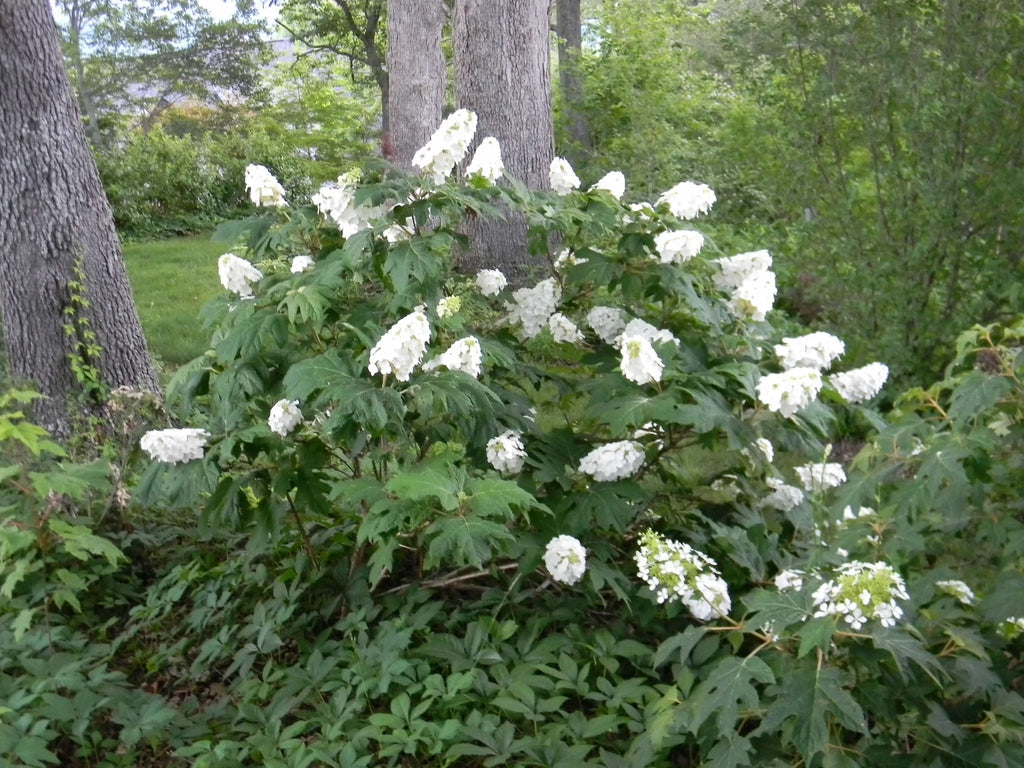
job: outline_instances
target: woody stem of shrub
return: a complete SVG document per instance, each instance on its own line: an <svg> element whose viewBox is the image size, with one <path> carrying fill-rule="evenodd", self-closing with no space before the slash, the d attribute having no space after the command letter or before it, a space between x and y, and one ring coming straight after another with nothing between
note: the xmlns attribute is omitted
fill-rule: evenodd
<svg viewBox="0 0 1024 768"><path fill-rule="evenodd" d="M298 529L303 540L304 546L314 565L318 568L320 567L320 562L307 531L296 508L292 499L288 496L288 501L289 507L296 522Z"/></svg>
<svg viewBox="0 0 1024 768"><path fill-rule="evenodd" d="M446 576L420 583L419 586L430 588L441 588L483 577L494 574L492 570L481 570L470 573ZM398 586L384 592L384 595L396 594L405 591L411 587L412 583L406 583ZM519 562L512 562L502 564L497 566L495 570L502 571L508 571L513 570L519 567Z"/></svg>

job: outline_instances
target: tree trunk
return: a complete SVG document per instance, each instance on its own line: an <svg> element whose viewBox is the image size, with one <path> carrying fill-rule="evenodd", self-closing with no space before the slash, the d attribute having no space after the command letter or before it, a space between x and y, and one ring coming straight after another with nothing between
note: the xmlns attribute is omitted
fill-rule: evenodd
<svg viewBox="0 0 1024 768"><path fill-rule="evenodd" d="M75 73L74 90L82 114L85 118L85 129L88 137L95 146L99 147L101 139L97 114L93 104L92 96L88 91L86 80L81 38L83 30L85 10L77 0L64 8L68 15L68 38L73 69Z"/></svg>
<svg viewBox="0 0 1024 768"><path fill-rule="evenodd" d="M588 126L584 115L581 110L583 89L580 67L582 32L580 0L556 0L556 26L560 89L568 132L573 144L568 157L577 164L591 148L592 144Z"/></svg>
<svg viewBox="0 0 1024 768"><path fill-rule="evenodd" d="M138 319L113 222L61 56L54 20L47 0L0 0L0 137L4 143L0 159L0 305L9 371L14 378L28 380L48 398L39 402L35 415L38 423L62 439L70 434L69 400L80 387L70 361L91 332L101 350L98 358L84 361L97 369L101 382L111 387L128 386L158 392L158 381ZM80 267L82 288L74 288L76 267ZM88 305L76 310L75 295L83 297ZM79 329L70 334L64 326Z"/></svg>
<svg viewBox="0 0 1024 768"><path fill-rule="evenodd" d="M478 137L493 136L499 141L507 173L531 188L539 189L548 187L548 173L554 150L550 87L549 35L549 0L456 0L454 19L456 89L458 105L478 113ZM500 268L515 285L525 283L538 264L526 253L526 223L520 218L504 222L476 220L471 234L477 246L461 260L461 267L468 272L484 267Z"/></svg>
<svg viewBox="0 0 1024 768"><path fill-rule="evenodd" d="M409 170L413 156L428 140L441 121L446 84L446 64L441 44L442 32L447 16L447 10L442 0L388 0L388 69L390 85L389 96L391 161Z"/></svg>

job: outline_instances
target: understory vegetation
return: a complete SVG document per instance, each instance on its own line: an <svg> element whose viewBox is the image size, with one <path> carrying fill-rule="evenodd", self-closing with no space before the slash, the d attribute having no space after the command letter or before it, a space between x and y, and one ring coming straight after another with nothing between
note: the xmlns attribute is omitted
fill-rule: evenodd
<svg viewBox="0 0 1024 768"><path fill-rule="evenodd" d="M555 93L558 157L542 192L505 177L496 141L468 159L476 116L456 110L407 173L382 161L381 94L360 59L299 54L256 89L255 67L230 59L253 85L250 100L215 109L188 102L152 110L143 127L112 111L94 147L147 337L167 384L165 396L102 387L95 366L99 351L80 300L65 319L86 340L71 368L102 413L78 408L72 438L61 445L29 418L38 393L7 379L0 405L0 767L459 768L1005 768L1024 765L1024 347L1021 181L1024 13L1010 0L584 1L577 93ZM480 221L525 220L535 275L513 286L499 270L465 273ZM282 19L340 50L355 39L334 4L284 3Z"/></svg>
<svg viewBox="0 0 1024 768"><path fill-rule="evenodd" d="M252 192L267 212L221 226L223 292L204 308L209 350L175 372L165 404L129 391L109 392L109 419L87 440L62 449L23 417L31 393L13 391L0 402L3 512L0 537L0 761L25 766L746 766L1004 766L1024 762L1021 485L1024 481L1024 322L977 326L960 335L943 377L930 386L886 393L892 409L877 412L880 367L850 370L837 337L806 333L770 307L776 280L768 253L722 250L710 188L682 183L643 207L625 205L618 179L552 175L557 194L491 184L495 166L439 184L371 163L362 176L321 190L309 206L266 173L251 172ZM462 275L457 268L466 217L492 217L509 208L525 214L539 282L513 290L496 274Z"/></svg>

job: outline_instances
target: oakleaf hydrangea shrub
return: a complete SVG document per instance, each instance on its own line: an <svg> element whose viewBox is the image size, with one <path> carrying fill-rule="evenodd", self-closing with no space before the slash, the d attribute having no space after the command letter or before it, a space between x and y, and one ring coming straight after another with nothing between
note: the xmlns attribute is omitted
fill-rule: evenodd
<svg viewBox="0 0 1024 768"><path fill-rule="evenodd" d="M204 529L249 531L255 545L289 541L331 587L336 610L392 612L424 589L452 608L423 630L422 674L471 674L482 697L463 711L448 698L386 701L387 685L362 698L371 731L338 731L380 758L395 755L382 733L426 712L454 725L403 747L420 765L489 754L502 764L643 765L885 765L894 753L920 764L942 764L948 754L995 750L1008 760L1019 752L1021 697L1014 693L1010 611L984 597L1010 591L996 574L1020 568L1020 547L977 568L977 554L956 553L955 535L977 527L970 510L987 502L987 472L978 446L946 437L949 418L984 432L987 449L1020 436L1020 409L978 417L1019 391L1018 365L999 352L1002 375L983 370L919 397L926 415L889 425L866 404L885 386L885 363L843 373L843 341L827 333L781 336L769 322L777 289L770 253L723 254L699 224L717 200L709 186L685 180L653 202L624 203L629 181L610 175L587 188L562 157L551 163L550 190L526 191L500 168L500 148L487 143L461 180L456 169L474 147L475 116L460 110L417 152L412 176L376 163L326 186L306 203L256 173L265 215L222 226L220 235L237 255L224 260L226 294L204 312L213 332L210 351L177 373L169 395L205 440L201 459L154 462L139 483L142 499L199 510ZM540 710L537 697L551 663L522 679L501 658L538 640L516 633L542 613L544 643L599 628L636 652L614 685L577 659L573 686L620 691L634 714L587 727L589 715L607 714L582 687ZM498 264L473 275L459 272L460 256L477 246L463 234L468 218L500 216L507 208L523 213L537 273L524 285L509 285ZM847 408L881 429L851 466L831 457L831 426ZM977 605L958 600L939 584L961 579L981 596ZM509 676L486 701L488 664ZM1009 463L997 486L1007 490L1015 477ZM1007 491L992 503L1013 505ZM453 602L460 589L476 597Z"/></svg>

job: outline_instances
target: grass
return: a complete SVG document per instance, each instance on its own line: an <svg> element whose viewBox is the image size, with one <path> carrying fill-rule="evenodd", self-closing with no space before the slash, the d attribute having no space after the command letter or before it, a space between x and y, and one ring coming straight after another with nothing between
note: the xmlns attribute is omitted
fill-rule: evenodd
<svg viewBox="0 0 1024 768"><path fill-rule="evenodd" d="M211 242L209 233L195 236L162 241L127 243L123 249L126 266L145 335L154 356L166 366L175 368L201 354L207 349L210 334L203 329L198 318L200 307L222 291L218 278L217 259L226 249L224 242Z"/></svg>

